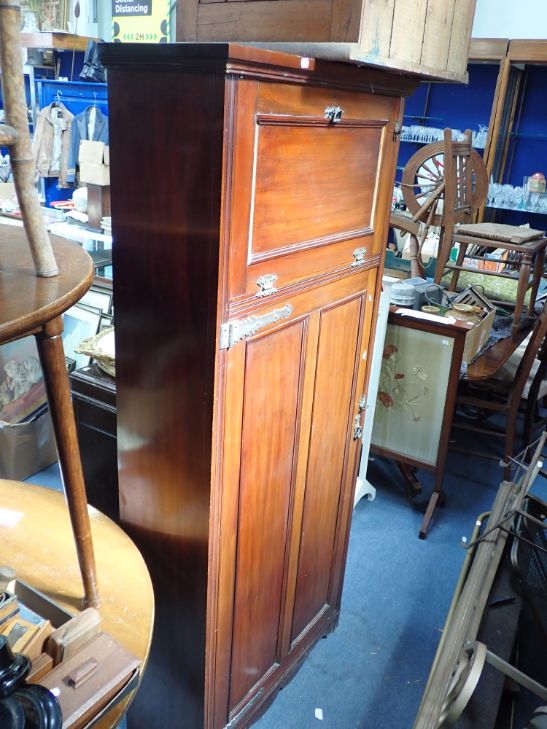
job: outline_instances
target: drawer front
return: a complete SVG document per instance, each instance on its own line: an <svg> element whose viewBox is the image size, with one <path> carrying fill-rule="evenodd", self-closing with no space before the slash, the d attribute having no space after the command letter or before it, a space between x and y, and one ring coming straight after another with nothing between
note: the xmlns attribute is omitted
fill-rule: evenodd
<svg viewBox="0 0 547 729"><path fill-rule="evenodd" d="M262 296L309 279L356 266L377 263L384 247L387 204L390 198L394 159L393 125L399 111L400 99L369 94L241 80L237 84L234 134L238 142L238 154L234 156L231 175L230 238L230 298Z"/></svg>

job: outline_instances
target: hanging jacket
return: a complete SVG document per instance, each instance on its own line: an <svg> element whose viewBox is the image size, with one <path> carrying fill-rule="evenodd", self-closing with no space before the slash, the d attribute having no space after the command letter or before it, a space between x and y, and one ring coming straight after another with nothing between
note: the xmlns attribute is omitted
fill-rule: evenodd
<svg viewBox="0 0 547 729"><path fill-rule="evenodd" d="M84 140L95 141L101 141L108 145L108 119L97 106L89 106L82 112L74 117L72 124L71 142L69 154L69 170L68 181L75 183L76 177L76 168L79 158L79 154L80 142ZM95 109L95 121L90 130L90 116L93 109Z"/></svg>
<svg viewBox="0 0 547 729"><path fill-rule="evenodd" d="M72 123L74 116L61 102L53 102L42 110L38 117L32 145L33 155L35 160L37 175L44 177L59 177L58 187L71 187L68 183L68 163Z"/></svg>

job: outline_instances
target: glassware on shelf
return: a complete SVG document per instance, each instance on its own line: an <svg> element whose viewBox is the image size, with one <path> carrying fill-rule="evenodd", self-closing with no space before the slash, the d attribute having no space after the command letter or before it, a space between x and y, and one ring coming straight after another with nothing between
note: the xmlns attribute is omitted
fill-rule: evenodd
<svg viewBox="0 0 547 729"><path fill-rule="evenodd" d="M404 141L425 144L444 140L444 128L431 127L420 125L403 125L401 135L401 140ZM488 131L488 127L484 125L479 125L479 131L472 130L472 146L477 147L484 148ZM463 141L464 136L464 132L458 129L452 129L452 135L453 141Z"/></svg>
<svg viewBox="0 0 547 729"><path fill-rule="evenodd" d="M503 209L520 210L539 213L547 214L547 192L542 193L530 191L528 183L529 178L525 176L522 187L504 184L490 182L486 202L486 206Z"/></svg>

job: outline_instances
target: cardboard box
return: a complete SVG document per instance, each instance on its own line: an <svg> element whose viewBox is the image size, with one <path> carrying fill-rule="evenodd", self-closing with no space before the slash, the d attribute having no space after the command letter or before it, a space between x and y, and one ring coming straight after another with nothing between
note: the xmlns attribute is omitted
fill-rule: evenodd
<svg viewBox="0 0 547 729"><path fill-rule="evenodd" d="M80 142L79 155L79 164L86 163L102 164L104 161L104 155L105 143L98 141L94 141L84 140Z"/></svg>
<svg viewBox="0 0 547 729"><path fill-rule="evenodd" d="M0 184L0 200L10 200L16 194L15 187L14 183L10 182L4 182Z"/></svg>
<svg viewBox="0 0 547 729"><path fill-rule="evenodd" d="M49 411L46 411L35 419L28 422L13 424L0 421L0 478L23 480L46 468L57 460L55 441Z"/></svg>
<svg viewBox="0 0 547 729"><path fill-rule="evenodd" d="M80 165L80 182L82 183L93 184L101 186L110 186L110 170L109 166L102 164L84 163Z"/></svg>
<svg viewBox="0 0 547 729"><path fill-rule="evenodd" d="M80 177L79 175L80 183L88 183L107 187L110 183L109 148L103 142L83 140L80 145L79 156Z"/></svg>

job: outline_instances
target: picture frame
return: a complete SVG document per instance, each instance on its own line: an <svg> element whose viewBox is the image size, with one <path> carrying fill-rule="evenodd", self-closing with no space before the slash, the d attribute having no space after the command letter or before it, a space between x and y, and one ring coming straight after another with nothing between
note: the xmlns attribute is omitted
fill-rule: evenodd
<svg viewBox="0 0 547 729"><path fill-rule="evenodd" d="M4 344L0 346L0 421L10 424L20 423L28 419L34 413L46 404L47 400L44 380L36 343L34 336L29 336Z"/></svg>
<svg viewBox="0 0 547 729"><path fill-rule="evenodd" d="M94 285L92 285L90 289L85 293L78 303L87 306L100 309L103 314L110 314L112 309L112 290Z"/></svg>
<svg viewBox="0 0 547 729"><path fill-rule="evenodd" d="M74 351L82 341L97 333L102 313L101 309L77 303L63 314L63 344L65 352L65 356L76 361L75 369L79 369L89 364L92 359L87 355L80 354Z"/></svg>
<svg viewBox="0 0 547 729"><path fill-rule="evenodd" d="M108 327L114 326L114 318L112 314L102 313L99 324L99 332Z"/></svg>

